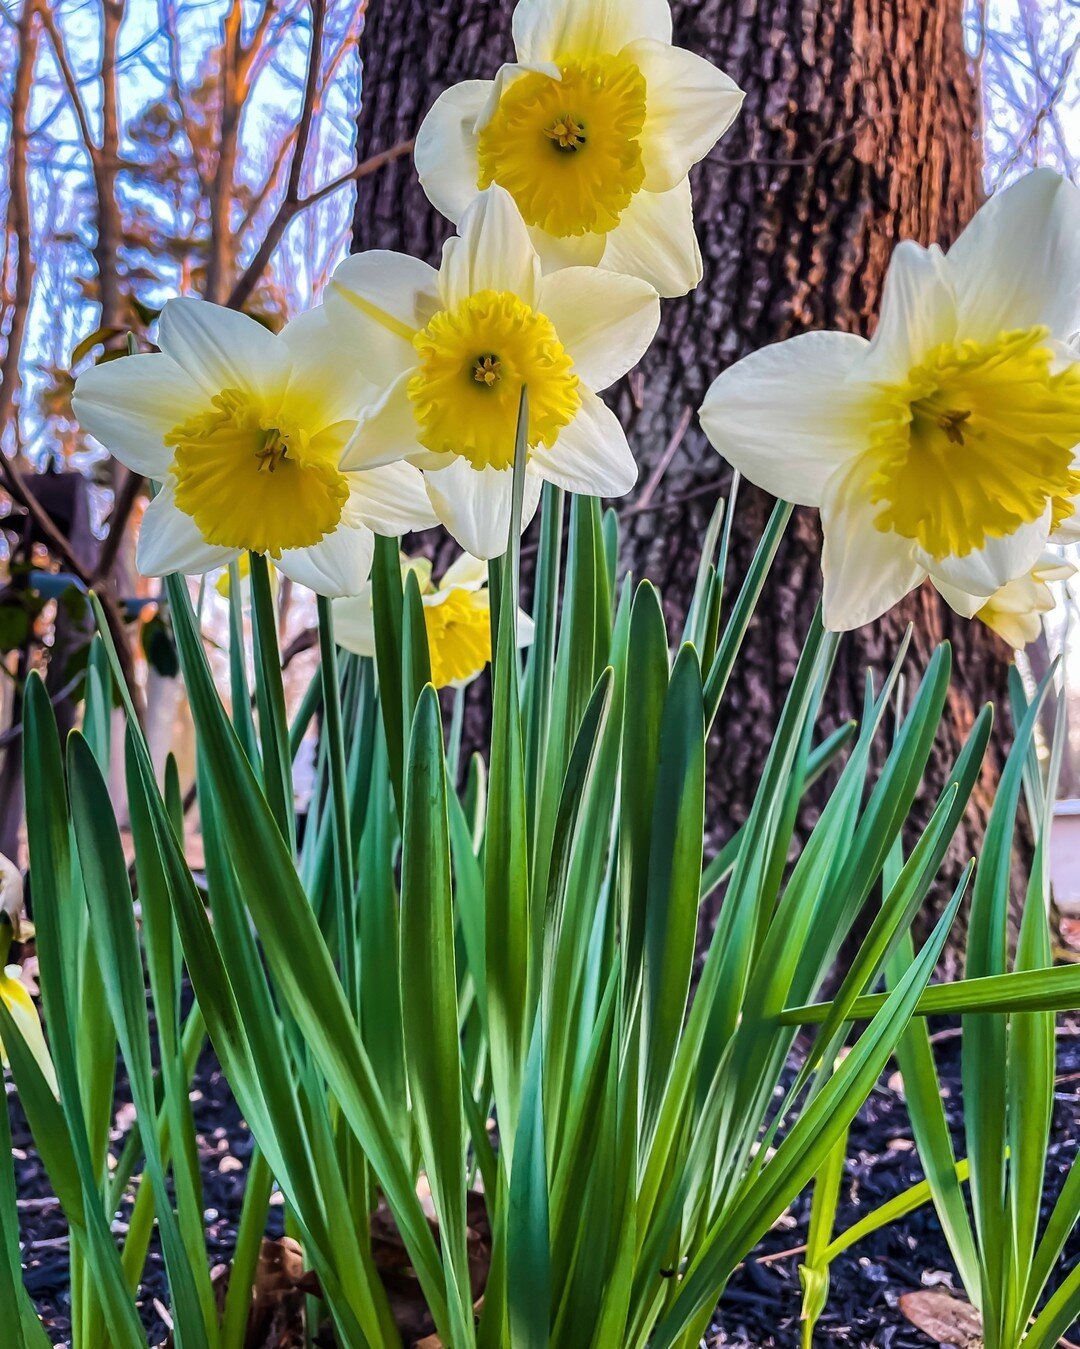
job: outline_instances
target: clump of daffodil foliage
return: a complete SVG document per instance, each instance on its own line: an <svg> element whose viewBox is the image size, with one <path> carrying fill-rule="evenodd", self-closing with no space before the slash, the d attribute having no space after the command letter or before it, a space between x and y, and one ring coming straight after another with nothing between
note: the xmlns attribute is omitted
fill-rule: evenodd
<svg viewBox="0 0 1080 1349"><path fill-rule="evenodd" d="M444 92L418 132L415 163L427 194L457 227L438 265L383 251L343 261L321 305L272 333L249 317L187 297L164 305L154 352L108 362L79 377L73 403L87 431L154 487L137 546L141 571L160 577L197 737L192 793L171 759L159 779L104 624L89 656L83 725L62 746L45 686L31 675L25 697L28 840L44 1024L15 966L0 976L0 1035L35 1142L69 1226L74 1349L143 1349L138 1293L156 1228L177 1349L243 1349L269 1204L279 1198L308 1273L305 1333L353 1349L401 1346L403 1281L430 1345L467 1349L687 1349L700 1343L733 1271L804 1188L814 1184L814 1218L802 1270L807 1344L827 1299L830 1260L863 1232L932 1200L991 1349L1049 1349L1080 1311L1080 1273L1057 1268L1080 1213L1080 1184L1069 1181L1045 1228L1039 1217L1053 1086L1053 1012L1080 1004L1080 972L1052 968L1045 855L1056 760L1039 758L1036 728L1057 674L1014 696L1016 736L986 837L918 950L911 933L981 773L994 713L979 712L921 831L909 824L947 700L951 654L943 645L922 670L868 672L861 719L824 734L817 723L842 632L878 616L922 581L1020 647L1039 632L1078 512L1080 196L1068 182L1038 171L991 200L948 254L904 242L895 253L874 338L814 333L757 352L717 376L700 413L711 443L748 480L822 513L824 589L742 826L706 818L707 783L724 765L724 697L793 507L779 500L745 576L727 574L735 492L717 507L678 640L654 586L619 566L619 519L598 500L628 493L638 470L622 426L600 394L637 364L657 331L661 302L701 281L688 176L737 114L742 95L724 72L673 44L667 0L520 0L506 66ZM928 1182L852 1232L831 1236L848 1126L896 1053ZM211 1278L189 1090L208 1039L255 1140L227 1289ZM286 711L272 569L316 593L320 664L297 709ZM0 1321L18 1349L50 1344L20 1275L16 1187L0 1179ZM938 1098L926 1014L963 1015L966 1157L956 1157ZM230 624L228 696L216 687L199 627L205 592L185 579L226 569ZM1008 939L1013 832L1025 795L1039 843L1018 943ZM927 988L967 890L974 908L965 980ZM117 1157L109 1152L118 1055L130 1084L136 1119ZM439 524L466 550L437 575L410 535ZM488 742L470 756L463 745L465 697L490 699ZM20 873L7 867L0 902L0 946L6 957L21 903ZM825 804L809 836L793 846L803 794L828 771ZM528 614L521 609L521 533L535 521L537 552ZM306 738L316 742L314 790L297 802L293 763ZM196 803L205 857L197 871L186 856L185 811ZM129 850L107 784L120 782ZM406 1254L384 1265L387 1223Z"/></svg>

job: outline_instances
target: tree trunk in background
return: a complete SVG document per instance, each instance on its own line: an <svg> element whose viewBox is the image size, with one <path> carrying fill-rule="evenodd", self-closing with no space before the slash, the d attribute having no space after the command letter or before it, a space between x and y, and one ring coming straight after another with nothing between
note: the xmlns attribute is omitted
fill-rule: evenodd
<svg viewBox="0 0 1080 1349"><path fill-rule="evenodd" d="M730 476L692 418L711 380L726 364L763 345L807 329L836 328L870 334L891 249L903 236L948 245L977 208L981 195L977 97L963 48L960 0L675 0L675 41L714 60L747 91L743 112L726 138L692 174L697 228L705 261L705 280L688 298L665 302L660 334L640 367L613 394L642 470L637 491L621 505L632 569L657 581L673 613L686 607L705 525ZM509 0L369 0L362 46L365 85L357 138L360 159L412 136L439 91L463 78L488 77L512 55ZM712 825L724 836L744 817L820 588L820 535L816 511L796 511L720 715L723 758L713 760ZM844 640L826 712L834 722L859 713L864 667L886 668L909 620L915 623L912 664L920 669L939 640L954 643L954 679L934 779L939 783L981 704L992 699L1001 711L994 752L953 859L966 858L977 844L1003 752L1008 651L983 626L958 620L927 586L897 611ZM354 225L354 248L391 247L434 261L450 228L427 203L409 160L399 160L362 185ZM755 489L743 489L735 527L733 576L745 569L771 503ZM642 486L675 439L678 445L650 503L641 502Z"/></svg>

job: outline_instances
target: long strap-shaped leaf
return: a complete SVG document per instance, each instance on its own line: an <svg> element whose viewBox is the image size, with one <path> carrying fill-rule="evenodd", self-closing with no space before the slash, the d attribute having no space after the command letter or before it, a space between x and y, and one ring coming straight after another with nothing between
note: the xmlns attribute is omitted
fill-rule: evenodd
<svg viewBox="0 0 1080 1349"><path fill-rule="evenodd" d="M920 993L933 972L960 903L972 869L970 865L920 955L824 1089L801 1116L749 1191L737 1196L711 1229L700 1251L694 1255L678 1293L656 1331L653 1342L656 1349L665 1349L714 1307L734 1267L821 1166L826 1156L847 1127L879 1076L912 1013Z"/></svg>
<svg viewBox="0 0 1080 1349"><path fill-rule="evenodd" d="M462 1098L450 850L442 726L437 695L430 683L422 691L414 714L405 777L405 805L402 847L401 932L401 970L406 1059L413 1106L426 1172L438 1217L446 1271L446 1293L455 1346L474 1344L472 1301L467 1249L464 1114Z"/></svg>
<svg viewBox="0 0 1080 1349"><path fill-rule="evenodd" d="M180 1349L205 1349L216 1341L216 1318L205 1250L200 1253L186 1248L168 1190L156 1125L149 1026L142 962L123 850L105 782L86 741L74 732L68 747L72 818L91 916L91 931L98 953L106 993L128 1073L149 1176L154 1192L157 1218L172 1298L174 1328Z"/></svg>
<svg viewBox="0 0 1080 1349"><path fill-rule="evenodd" d="M77 1022L65 966L71 960L62 943L64 905L70 902L70 844L62 758L54 713L43 682L33 673L27 683L24 719L24 754L37 771L27 775L26 790L28 828L43 999L60 1090L64 1126L55 1118L34 1133L47 1168L54 1143L58 1149L54 1163L63 1155L65 1176L49 1174L70 1221L85 1233L96 1302L100 1302L116 1349L145 1345L145 1336L124 1279L119 1255L102 1204L81 1102L81 1087L73 1035ZM14 1046L10 1054L29 1114L26 1063L20 1070ZM9 1028L10 1018L0 1004L0 1039L7 1045L18 1034ZM74 1168L82 1194L76 1202L69 1166ZM48 1103L36 1089L38 1104L53 1114ZM40 1069L28 1075L37 1087Z"/></svg>
<svg viewBox="0 0 1080 1349"><path fill-rule="evenodd" d="M396 1144L392 1123L325 944L287 849L219 700L195 626L182 578L167 578L182 665L202 748L216 780L229 786L216 799L233 855L233 862L278 987L386 1192L440 1333L450 1334L438 1251L412 1183L410 1171Z"/></svg>

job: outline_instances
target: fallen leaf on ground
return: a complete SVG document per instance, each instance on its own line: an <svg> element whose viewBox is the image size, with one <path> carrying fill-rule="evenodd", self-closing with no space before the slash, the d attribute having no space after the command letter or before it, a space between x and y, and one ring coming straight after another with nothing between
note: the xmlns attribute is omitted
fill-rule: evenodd
<svg viewBox="0 0 1080 1349"><path fill-rule="evenodd" d="M903 1294L899 1300L900 1310L909 1321L939 1345L954 1345L961 1349L981 1349L983 1343L980 1317L973 1307L965 1301L939 1291L926 1290Z"/></svg>

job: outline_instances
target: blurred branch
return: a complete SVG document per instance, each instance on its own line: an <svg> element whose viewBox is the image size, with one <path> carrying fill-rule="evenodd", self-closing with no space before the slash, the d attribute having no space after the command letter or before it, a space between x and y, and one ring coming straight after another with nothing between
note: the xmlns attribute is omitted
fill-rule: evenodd
<svg viewBox="0 0 1080 1349"><path fill-rule="evenodd" d="M81 94L64 39L51 6L38 0L27 0L27 6L36 10L49 37L60 73L90 161L93 166L101 154L93 135L86 106Z"/></svg>
<svg viewBox="0 0 1080 1349"><path fill-rule="evenodd" d="M220 91L221 105L219 152L210 197L211 239L204 298L220 303L224 301L233 267L237 237L231 218L234 195L240 126L243 106L257 72L257 60L266 48L270 26L279 9L278 0L266 0L248 43L243 42L243 0L233 0L224 21Z"/></svg>
<svg viewBox="0 0 1080 1349"><path fill-rule="evenodd" d="M278 147L272 164L261 186L249 205L237 234L242 237L255 222L272 191L278 183L283 166L294 150L299 130L297 125L291 128ZM321 106L327 90L336 76L342 62L354 43L342 40L326 60L315 105L317 112Z"/></svg>
<svg viewBox="0 0 1080 1349"><path fill-rule="evenodd" d="M34 5L28 2L19 21L18 36L18 58L11 107L9 208L6 234L15 237L14 261L15 277L6 346L0 368L0 446L9 419L17 416L16 395L21 383L20 366L31 303L35 268L32 250L27 156L28 146L27 122L37 48L37 34Z"/></svg>
<svg viewBox="0 0 1080 1349"><path fill-rule="evenodd" d="M310 0L312 24L303 99L290 161L289 174L284 197L253 260L235 285L227 301L230 307L240 309L262 275L288 224L299 208L300 185L317 101L325 19L325 0Z"/></svg>
<svg viewBox="0 0 1080 1349"><path fill-rule="evenodd" d="M120 329L125 323L125 306L120 269L120 255L123 237L123 223L117 185L120 162L119 109L116 77L118 36L125 12L125 0L102 0L102 51L101 72L102 94L102 131L101 152L94 166L94 175L97 203L97 234L94 249L94 256L98 271L98 289L101 306L101 326L108 329Z"/></svg>

